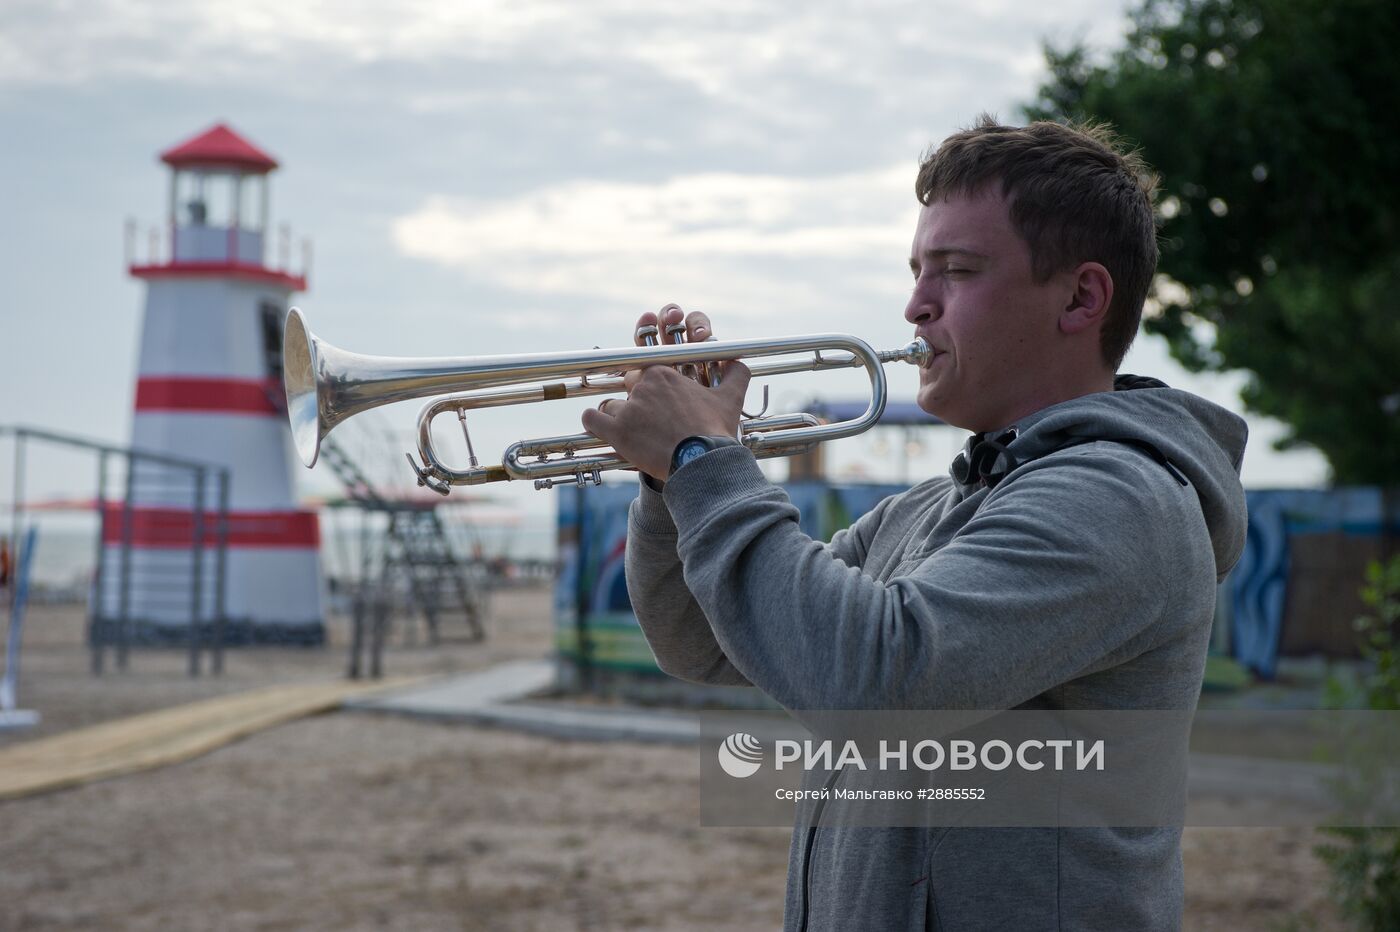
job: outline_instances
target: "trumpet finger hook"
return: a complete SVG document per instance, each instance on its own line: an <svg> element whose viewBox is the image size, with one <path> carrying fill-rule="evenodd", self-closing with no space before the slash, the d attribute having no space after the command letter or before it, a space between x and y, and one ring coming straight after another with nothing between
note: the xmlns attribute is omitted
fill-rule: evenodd
<svg viewBox="0 0 1400 932"><path fill-rule="evenodd" d="M763 398L761 410L755 414L740 410L742 415L745 419L754 419L762 417L767 411L769 407L769 387L766 383L763 387Z"/></svg>

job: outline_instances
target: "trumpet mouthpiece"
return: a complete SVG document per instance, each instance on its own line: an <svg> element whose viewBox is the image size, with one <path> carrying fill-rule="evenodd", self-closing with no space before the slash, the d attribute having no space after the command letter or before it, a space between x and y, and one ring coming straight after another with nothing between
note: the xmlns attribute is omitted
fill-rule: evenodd
<svg viewBox="0 0 1400 932"><path fill-rule="evenodd" d="M923 367L928 361L931 351L930 346L924 338L920 337L912 341L904 347L898 350L878 353L882 363L902 361L918 367Z"/></svg>

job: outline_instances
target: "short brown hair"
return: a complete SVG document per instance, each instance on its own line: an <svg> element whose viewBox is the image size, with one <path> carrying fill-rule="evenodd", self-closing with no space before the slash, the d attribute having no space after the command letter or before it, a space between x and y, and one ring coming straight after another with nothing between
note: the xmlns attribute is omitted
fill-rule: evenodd
<svg viewBox="0 0 1400 932"><path fill-rule="evenodd" d="M1158 251L1152 201L1158 180L1135 150L1126 150L1108 124L1064 124L1038 121L1021 128L999 125L994 117L983 114L974 126L954 134L923 156L915 187L917 199L926 206L935 198L972 193L997 180L1010 204L1010 220L1029 248L1034 276L1040 281L1085 261L1101 262L1112 277L1115 287L1101 332L1101 351L1106 362L1115 372L1137 332L1145 300L1156 268Z"/></svg>

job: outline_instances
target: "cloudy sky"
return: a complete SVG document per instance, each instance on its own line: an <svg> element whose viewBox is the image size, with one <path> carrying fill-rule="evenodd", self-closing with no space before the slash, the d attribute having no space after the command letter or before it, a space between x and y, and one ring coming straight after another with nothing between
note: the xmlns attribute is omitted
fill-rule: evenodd
<svg viewBox="0 0 1400 932"><path fill-rule="evenodd" d="M921 150L986 109L1014 119L1042 76L1040 43L1083 39L1105 49L1124 32L1124 5L1110 0L1066 0L1057 4L726 0L674 6L618 0L520 2L516 0L239 0L6 0L0 8L0 164L6 209L0 422L25 422L119 442L128 436L143 288L125 274L122 230L128 217L147 227L163 217L167 173L155 153L223 119L283 162L273 186L273 220L315 240L310 292L297 299L320 335L348 349L386 354L467 354L576 349L624 342L636 315L670 301L711 313L721 336L761 336L832 330L855 333L880 348L906 342L907 247L916 214L911 182ZM1276 427L1256 420L1245 479L1253 485L1315 484L1326 474L1315 454L1269 452ZM1238 378L1191 379L1170 363L1157 341L1142 339L1125 366L1196 390L1238 410ZM478 447L577 429L575 409L483 419ZM382 420L388 447L407 446L413 405ZM942 470L961 438L929 441L916 467ZM775 403L786 405L823 387L799 379L774 386ZM850 440L837 465L846 471L877 448ZM912 396L913 373L892 373L893 396ZM312 474L308 491L329 487ZM86 476L70 484L91 494Z"/></svg>

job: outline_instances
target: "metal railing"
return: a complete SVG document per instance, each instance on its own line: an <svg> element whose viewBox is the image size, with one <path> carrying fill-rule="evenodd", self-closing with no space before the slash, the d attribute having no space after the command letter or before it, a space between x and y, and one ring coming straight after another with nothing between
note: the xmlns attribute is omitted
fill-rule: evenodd
<svg viewBox="0 0 1400 932"><path fill-rule="evenodd" d="M88 635L94 675L104 672L107 648L114 649L117 669L126 670L133 644L176 641L183 627L190 676L200 676L203 650L211 650L211 673L222 673L226 609L226 568L230 472L226 467L158 452L125 447L34 427L0 425L0 434L14 437L14 485L11 520L13 541L20 542L25 511L26 453L31 440L90 451L97 456L95 508L99 518L95 565L88 607ZM187 515L163 529L148 515L137 514L144 508L166 514ZM114 462L121 467L121 497L109 499ZM157 543L157 548L137 548L137 521L142 522L141 541Z"/></svg>

